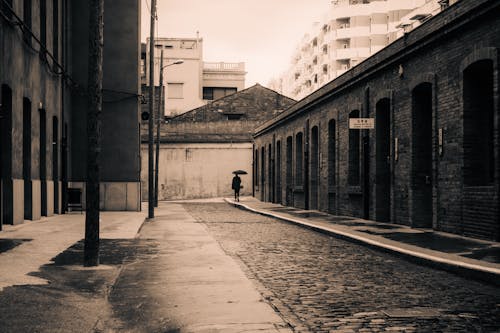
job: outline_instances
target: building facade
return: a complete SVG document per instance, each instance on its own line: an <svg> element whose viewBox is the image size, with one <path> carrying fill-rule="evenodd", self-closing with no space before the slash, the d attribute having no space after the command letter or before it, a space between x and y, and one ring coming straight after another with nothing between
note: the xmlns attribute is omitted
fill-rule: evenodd
<svg viewBox="0 0 500 333"><path fill-rule="evenodd" d="M214 100L244 89L245 85L245 63L203 62L203 39L198 38L155 38L155 57L154 62L155 70L154 74L155 86L159 86L160 70L160 57L163 49L163 68L165 92L164 107L166 116L174 116L196 108ZM149 86L149 38L143 53L143 83ZM169 66L177 60L183 60L183 64Z"/></svg>
<svg viewBox="0 0 500 333"><path fill-rule="evenodd" d="M292 105L295 101L259 85L254 86L215 100L211 103L172 118L165 124L161 125L159 168L159 200L205 198L227 196L231 195L232 171L240 169L248 171L248 175L242 175L242 195L252 195L252 158L253 144L252 133L255 128ZM144 199L148 197L147 174L147 158L143 158L142 195ZM142 154L147 157L147 127L144 123L142 139L143 141Z"/></svg>
<svg viewBox="0 0 500 333"><path fill-rule="evenodd" d="M301 99L335 78L341 75L370 56L376 53L395 40L402 34L401 20L413 10L427 3L437 5L437 0L333 0L329 11L324 17L322 21L314 23L310 32L304 35L292 57L291 65L285 73L273 81L271 87L294 99ZM410 20L405 21L408 25Z"/></svg>
<svg viewBox="0 0 500 333"><path fill-rule="evenodd" d="M86 107L85 88L87 83L88 25L88 3L59 0L47 0L29 1L11 0L2 2L0 9L0 77L1 90L0 127L0 173L1 177L0 198L0 224L19 224L26 220L37 220L42 217L66 212L67 187L82 187L85 180L86 128ZM105 11L114 15L105 15L105 38L114 41L104 46L104 96L102 117L103 125L101 165L102 185L101 206L106 209L140 209L140 146L138 113L139 109L139 13L139 0L120 1L110 0L105 3ZM129 54L131 57L122 57L117 61L114 54ZM115 204L125 198L129 201L129 205ZM122 19L131 23L125 29L121 26ZM117 164L124 166L117 171L113 166Z"/></svg>
<svg viewBox="0 0 500 333"><path fill-rule="evenodd" d="M499 2L492 0L461 0L441 12L349 71L300 101L282 114L258 128L255 135L254 164L254 182L257 198L287 205L423 228L427 228L490 240L500 240L500 77L499 67L500 29Z"/></svg>

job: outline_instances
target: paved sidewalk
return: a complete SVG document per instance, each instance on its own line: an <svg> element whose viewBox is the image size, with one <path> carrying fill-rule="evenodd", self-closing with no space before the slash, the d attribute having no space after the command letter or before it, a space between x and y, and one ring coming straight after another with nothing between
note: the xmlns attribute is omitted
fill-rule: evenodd
<svg viewBox="0 0 500 333"><path fill-rule="evenodd" d="M318 211L297 209L267 202L262 202L252 197L242 197L238 203L231 198L225 198L226 202L254 212L273 217L349 240L403 256L416 261L441 269L500 285L500 243L484 241L435 231L428 229L415 229L400 225L385 223L345 216L332 215Z"/></svg>
<svg viewBox="0 0 500 333"><path fill-rule="evenodd" d="M68 214L45 217L37 221L26 221L22 224L12 226L4 225L0 235L0 257L0 267L2 268L0 276L0 290L10 286L28 284L33 285L48 283L44 279L28 274L39 270L42 265L49 264L54 257L83 238L85 233L85 215L78 212L73 212ZM135 237L146 216L145 212L101 212L100 235L101 239L130 239Z"/></svg>
<svg viewBox="0 0 500 333"><path fill-rule="evenodd" d="M269 304L264 302L253 283L246 277L241 268L232 258L223 251L219 244L209 233L205 225L196 221L179 203L161 202L156 210L154 219L145 223L137 240L141 242L148 242L149 253L141 252L141 258L124 267L109 297L117 322L108 322L104 326L118 331L139 332L292 332Z"/></svg>

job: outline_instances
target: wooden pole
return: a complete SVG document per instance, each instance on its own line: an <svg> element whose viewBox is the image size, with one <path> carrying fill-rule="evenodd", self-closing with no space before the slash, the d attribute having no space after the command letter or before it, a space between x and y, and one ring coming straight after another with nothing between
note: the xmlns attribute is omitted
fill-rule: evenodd
<svg viewBox="0 0 500 333"><path fill-rule="evenodd" d="M99 158L101 138L102 87L103 69L102 70L103 56L103 28L104 0L89 0L89 8L90 12L89 21L89 43L88 80L87 148L86 202L85 231L84 254L84 266L97 266L99 263L99 220L100 216L99 207L100 200L99 195L99 177L100 171Z"/></svg>

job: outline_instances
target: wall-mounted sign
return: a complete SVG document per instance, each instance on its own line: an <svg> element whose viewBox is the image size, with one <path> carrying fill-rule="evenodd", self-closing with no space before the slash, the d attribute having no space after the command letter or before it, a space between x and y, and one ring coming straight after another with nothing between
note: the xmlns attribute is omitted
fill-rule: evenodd
<svg viewBox="0 0 500 333"><path fill-rule="evenodd" d="M374 118L349 118L349 129L374 129Z"/></svg>

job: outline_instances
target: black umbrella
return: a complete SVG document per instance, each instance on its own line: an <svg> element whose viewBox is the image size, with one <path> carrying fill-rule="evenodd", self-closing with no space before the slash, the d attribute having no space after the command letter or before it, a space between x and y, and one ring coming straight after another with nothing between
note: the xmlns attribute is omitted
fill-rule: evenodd
<svg viewBox="0 0 500 333"><path fill-rule="evenodd" d="M247 174L247 172L243 170L236 170L231 173L236 174L240 174L244 175L242 174Z"/></svg>

